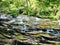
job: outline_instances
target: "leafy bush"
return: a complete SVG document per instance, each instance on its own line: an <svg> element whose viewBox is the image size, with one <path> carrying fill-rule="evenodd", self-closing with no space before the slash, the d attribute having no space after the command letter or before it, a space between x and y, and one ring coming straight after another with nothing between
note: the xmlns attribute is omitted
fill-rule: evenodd
<svg viewBox="0 0 60 45"><path fill-rule="evenodd" d="M55 16L57 16L57 18L59 18L59 15L57 15L57 12L59 12L59 9L60 9L60 0L13 0L13 1L12 0L0 0L0 12L3 12L3 13L11 13L13 16L16 16L19 15L19 9L20 9L20 7L23 7L23 14L26 14L26 15L37 16L42 18L42 17L45 17L48 18L48 17L55 18ZM46 16L47 16L47 17Z"/></svg>

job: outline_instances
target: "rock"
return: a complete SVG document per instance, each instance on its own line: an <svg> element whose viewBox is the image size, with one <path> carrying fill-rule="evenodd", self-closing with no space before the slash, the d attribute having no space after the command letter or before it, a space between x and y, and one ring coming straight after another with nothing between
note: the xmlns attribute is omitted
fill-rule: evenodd
<svg viewBox="0 0 60 45"><path fill-rule="evenodd" d="M11 20L13 17L11 15L3 14L1 16L0 14L0 19L7 20Z"/></svg>
<svg viewBox="0 0 60 45"><path fill-rule="evenodd" d="M33 44L21 42L16 40L14 40L12 44L13 45L31 45Z"/></svg>
<svg viewBox="0 0 60 45"><path fill-rule="evenodd" d="M60 20L57 21L60 26Z"/></svg>
<svg viewBox="0 0 60 45"><path fill-rule="evenodd" d="M56 31L51 31L51 27L54 30L53 28L58 27L58 26L55 25L58 25L58 23L57 22L54 22L53 21L51 22L51 20L50 19L41 19L36 17L28 16L27 15L20 15L15 18L13 18L11 15L7 15L7 14L0 14L0 32L5 38L12 39L12 38L15 38L16 35L15 35L15 33L19 33L20 34L20 33L26 34L26 32L28 33L28 32L34 32L36 34L36 31L38 33L39 32L39 33L43 33L43 32L49 34L49 33L52 34L54 36L58 37L58 38L60 37L59 35L60 35L60 32L58 31L58 34L55 33L53 32L56 32ZM31 41L31 40L29 40L30 42L35 42L33 40ZM18 45L22 43L19 42L19 44L17 43ZM30 38L35 39L33 37ZM50 38L47 38L47 39L50 39ZM44 38L46 38L45 36ZM54 26L55 26L55 27ZM57 29L56 30L57 30ZM35 32L34 31L35 31ZM46 36L46 35L45 35ZM25 44L24 45L25 45Z"/></svg>

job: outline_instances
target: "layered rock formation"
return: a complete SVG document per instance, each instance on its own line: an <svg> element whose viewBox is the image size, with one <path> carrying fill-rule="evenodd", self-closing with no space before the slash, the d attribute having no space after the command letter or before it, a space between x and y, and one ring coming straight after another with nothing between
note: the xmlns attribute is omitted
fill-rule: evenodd
<svg viewBox="0 0 60 45"><path fill-rule="evenodd" d="M60 31L59 33L60 28L59 21L55 21L48 19L42 19L35 17L24 15L20 15L15 18L8 14L9 15L5 14L0 14L0 32L1 36L0 34L1 39L4 40L5 39L9 39L5 42L8 42L8 40L16 38L17 35L19 35L18 37L20 38L19 36L21 36L20 34L24 34L23 38L24 37L25 38L26 37L28 39L25 41L30 42L28 41L34 42L35 40L37 41L40 39L38 37L41 35L41 33L46 33L50 35L51 36L52 35L57 37L58 36L59 38ZM55 34L53 30L56 30L55 33L58 29L58 33ZM36 34L35 33L40 35L38 36L37 35L37 40L35 36L35 35ZM33 32L33 36L31 38L30 34L31 36ZM29 34L29 36L26 36L27 35ZM50 30L53 29L52 31ZM4 39L2 39L3 38L4 36ZM18 34L16 33L20 33ZM18 40L20 40L19 38ZM32 40L33 38L34 40ZM31 34L31 32L32 32L32 33ZM44 38L44 35L43 36ZM49 39L50 39L50 38L49 37ZM11 41L10 40L10 42L11 42ZM40 42L38 42L38 43L39 43Z"/></svg>

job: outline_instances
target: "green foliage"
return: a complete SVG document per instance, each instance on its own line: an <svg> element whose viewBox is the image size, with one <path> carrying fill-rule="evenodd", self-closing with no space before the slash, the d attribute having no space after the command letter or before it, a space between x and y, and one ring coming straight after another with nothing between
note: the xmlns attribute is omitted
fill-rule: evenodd
<svg viewBox="0 0 60 45"><path fill-rule="evenodd" d="M35 16L42 17L46 17L47 16L48 17L55 18L56 15L57 17L56 18L60 17L59 16L57 13L59 12L60 6L60 0L0 0L0 12L6 13L10 13L15 16L19 15L19 10L22 6L23 8L23 14Z"/></svg>

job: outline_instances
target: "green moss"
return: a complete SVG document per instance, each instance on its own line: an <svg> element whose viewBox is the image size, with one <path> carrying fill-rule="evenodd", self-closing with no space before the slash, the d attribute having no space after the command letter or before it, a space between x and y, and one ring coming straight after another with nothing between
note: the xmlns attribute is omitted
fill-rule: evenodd
<svg viewBox="0 0 60 45"><path fill-rule="evenodd" d="M60 43L55 43L55 45L60 45Z"/></svg>
<svg viewBox="0 0 60 45"><path fill-rule="evenodd" d="M26 39L24 35L20 34L17 34L16 37L16 39Z"/></svg>

